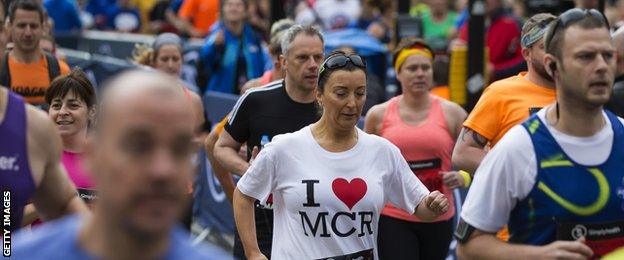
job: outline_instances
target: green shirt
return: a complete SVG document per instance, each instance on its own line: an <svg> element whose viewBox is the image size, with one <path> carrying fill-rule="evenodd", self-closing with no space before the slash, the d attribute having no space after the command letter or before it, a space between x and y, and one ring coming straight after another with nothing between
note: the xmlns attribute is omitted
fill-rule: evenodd
<svg viewBox="0 0 624 260"><path fill-rule="evenodd" d="M434 22L430 12L423 12L422 17L424 36L425 41L429 44L432 49L437 50L445 50L448 45L449 40L448 38L449 34L454 27L455 20L457 15L455 12L449 11L445 20L440 23Z"/></svg>

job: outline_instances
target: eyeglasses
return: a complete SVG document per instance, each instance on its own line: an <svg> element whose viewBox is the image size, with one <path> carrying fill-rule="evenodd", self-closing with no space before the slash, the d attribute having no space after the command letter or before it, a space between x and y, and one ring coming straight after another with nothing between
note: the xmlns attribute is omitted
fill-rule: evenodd
<svg viewBox="0 0 624 260"><path fill-rule="evenodd" d="M336 54L327 58L324 62L319 72L319 79L326 70L331 70L344 67L347 65L347 61L354 65L361 68L366 69L366 64L364 60L358 55L354 54L349 55L341 54Z"/></svg>
<svg viewBox="0 0 624 260"><path fill-rule="evenodd" d="M552 26L550 29L546 39L545 40L545 46L548 47L553 39L554 35L558 29L560 27L564 28L568 26L572 23L583 19L586 17L590 16L603 22L603 23L607 29L610 28L608 22L606 18L602 13L595 9L586 9L574 8L562 13Z"/></svg>

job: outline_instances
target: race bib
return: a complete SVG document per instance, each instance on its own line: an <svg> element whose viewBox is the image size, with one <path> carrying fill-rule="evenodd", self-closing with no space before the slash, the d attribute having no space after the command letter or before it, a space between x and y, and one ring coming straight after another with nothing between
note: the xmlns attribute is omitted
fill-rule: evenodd
<svg viewBox="0 0 624 260"><path fill-rule="evenodd" d="M441 191L442 189L443 182L442 178L439 174L441 167L441 161L440 158L425 160L415 161L407 161L410 168L416 175L421 182L431 191L437 190Z"/></svg>
<svg viewBox="0 0 624 260"><path fill-rule="evenodd" d="M557 240L565 240L572 241L584 236L586 239L586 245L592 249L594 253L593 259L597 259L623 246L624 246L624 221L614 221L610 222L573 223L557 223Z"/></svg>
<svg viewBox="0 0 624 260"><path fill-rule="evenodd" d="M97 199L97 195L96 190L90 189L77 188L77 192L79 197L86 203L88 204L92 203Z"/></svg>

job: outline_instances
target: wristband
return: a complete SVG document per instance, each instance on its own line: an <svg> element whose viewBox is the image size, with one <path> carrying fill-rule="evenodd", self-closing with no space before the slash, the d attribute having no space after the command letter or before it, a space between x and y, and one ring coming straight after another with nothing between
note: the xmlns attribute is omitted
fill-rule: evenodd
<svg viewBox="0 0 624 260"><path fill-rule="evenodd" d="M464 187L466 187L466 188L470 186L472 178L471 177L469 173L463 170L458 170L459 174L463 177L464 181Z"/></svg>

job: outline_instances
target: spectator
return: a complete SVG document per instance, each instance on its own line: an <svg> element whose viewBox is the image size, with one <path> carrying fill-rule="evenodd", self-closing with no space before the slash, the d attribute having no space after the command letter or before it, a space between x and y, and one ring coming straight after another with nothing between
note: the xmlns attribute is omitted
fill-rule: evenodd
<svg viewBox="0 0 624 260"><path fill-rule="evenodd" d="M23 96L27 102L36 105L41 105L45 104L44 95L51 82L57 75L70 73L69 66L64 62L42 51L39 46L40 40L44 34L43 30L44 18L44 7L39 3L32 0L21 0L16 2L12 5L8 25L11 38L14 44L14 48L5 55L4 65L0 73L0 83L5 86L9 86L15 92Z"/></svg>
<svg viewBox="0 0 624 260"><path fill-rule="evenodd" d="M54 34L73 32L80 31L82 28L82 22L80 18L80 14L77 6L74 1L66 0L45 0L44 4L50 18L53 20L54 24L53 30Z"/></svg>
<svg viewBox="0 0 624 260"><path fill-rule="evenodd" d="M130 0L130 4L135 7L136 7L139 12L141 20L141 27L140 31L143 32L149 32L150 28L149 27L149 15L150 13L153 9L158 0Z"/></svg>
<svg viewBox="0 0 624 260"><path fill-rule="evenodd" d="M265 71L265 72L261 77L251 80L244 84L241 89L241 93L244 93L248 90L252 88L261 86L266 85L271 82L278 80L283 79L284 75L281 64L283 60L282 54L281 43L281 39L284 31L291 27L294 23L294 21L290 19L281 19L273 24L271 28L271 38L269 44L269 51L270 57L273 63L273 69Z"/></svg>
<svg viewBox="0 0 624 260"><path fill-rule="evenodd" d="M270 18L270 0L248 0L249 6L248 11L249 19L248 19L251 26L262 34L265 41L270 41L267 37L270 33L271 23Z"/></svg>
<svg viewBox="0 0 624 260"><path fill-rule="evenodd" d="M486 24L489 24L486 30L486 45L489 49L488 74L491 82L514 75L526 69L526 64L521 53L520 38L520 29L517 21L503 9L502 0L486 0ZM465 23L460 30L460 38L463 43L467 45L468 39L468 23Z"/></svg>
<svg viewBox="0 0 624 260"><path fill-rule="evenodd" d="M361 13L362 6L360 0L317 0L312 3L311 1L302 1L300 2L295 15L295 22L302 24L317 24L326 30L334 30L349 27L353 27L356 25Z"/></svg>
<svg viewBox="0 0 624 260"><path fill-rule="evenodd" d="M169 0L159 0L153 7L149 13L148 24L150 32L157 34L166 33L164 32L178 33L179 31L175 24L179 21L178 20L172 6L172 2Z"/></svg>
<svg viewBox="0 0 624 260"><path fill-rule="evenodd" d="M448 46L454 26L457 15L453 10L449 10L449 0L431 0L429 6L429 10L422 13L422 16L424 39L431 48L436 52L445 52Z"/></svg>
<svg viewBox="0 0 624 260"><path fill-rule="evenodd" d="M223 0L184 0L178 12L178 15L181 20L181 30L191 37L202 38L208 34L212 25L219 19L219 3Z"/></svg>
<svg viewBox="0 0 624 260"><path fill-rule="evenodd" d="M122 32L139 32L141 28L141 17L138 9L130 4L130 0L117 0L117 4L112 6L108 9L106 17L107 21L107 29Z"/></svg>
<svg viewBox="0 0 624 260"><path fill-rule="evenodd" d="M201 89L235 94L239 94L242 86L249 80L259 77L266 69L270 69L270 57L263 48L260 36L251 28L246 19L247 2L243 0L224 0L222 7L222 19L212 28L207 40L200 53L198 73L200 78L198 85Z"/></svg>
<svg viewBox="0 0 624 260"><path fill-rule="evenodd" d="M371 35L379 40L384 43L388 43L390 40L390 31L391 25L383 15L385 10L392 4L385 0L366 0L362 2L362 10L357 26L359 28L367 31Z"/></svg>
<svg viewBox="0 0 624 260"><path fill-rule="evenodd" d="M88 4L86 5L85 10L93 16L94 24L95 28L99 30L104 30L107 26L107 11L109 7L115 5L116 0L89 0Z"/></svg>

